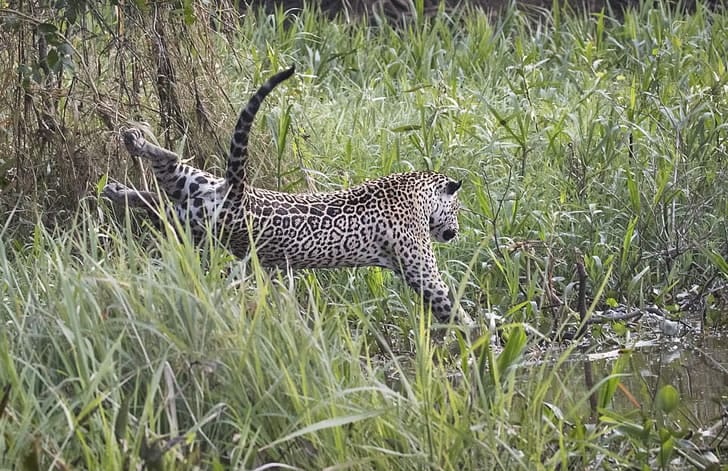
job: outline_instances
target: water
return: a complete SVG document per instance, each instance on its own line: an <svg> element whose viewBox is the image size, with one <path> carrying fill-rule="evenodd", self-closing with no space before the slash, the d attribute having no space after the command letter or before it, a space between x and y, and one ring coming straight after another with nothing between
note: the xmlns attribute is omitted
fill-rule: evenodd
<svg viewBox="0 0 728 471"><path fill-rule="evenodd" d="M681 406L678 412L694 427L703 427L711 425L719 420L728 401L728 342L721 336L708 336L704 338L695 335L678 338L667 338L652 342L652 346L634 349L631 354L631 369L632 377L624 381L625 385L638 391L645 386L649 392L653 393L660 387L667 384L674 386L680 394Z"/></svg>

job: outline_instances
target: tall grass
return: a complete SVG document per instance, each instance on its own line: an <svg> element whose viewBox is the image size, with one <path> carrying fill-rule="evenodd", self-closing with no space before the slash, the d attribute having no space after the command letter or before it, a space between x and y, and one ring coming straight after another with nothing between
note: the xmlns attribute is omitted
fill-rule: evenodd
<svg viewBox="0 0 728 471"><path fill-rule="evenodd" d="M0 462L36 470L47 467L101 469L146 466L157 469L289 466L308 470L329 467L376 468L509 469L654 466L670 464L673 422L669 408L646 408L627 420L609 411L617 384L609 371L596 371L602 418L590 417L588 388L576 387L580 371L567 364L572 347L530 367L522 362L523 350L549 344L551 332L577 328L574 264L583 258L589 278L589 302L671 306L680 292L715 281L725 249L726 66L728 18L699 4L691 14L661 4L640 6L619 20L603 13L579 14L557 8L527 17L514 8L493 21L479 14L443 14L399 27L323 20L310 10L297 17L249 15L238 25L228 10L102 9L91 11L83 28L98 28L93 17L117 26L76 47L55 82L7 51L0 59L24 81L15 90L29 95L31 109L57 97L48 90L64 90L52 110L79 108L81 113L56 114L58 133L36 139L14 117L24 112L17 100L2 115L4 127L1 188L8 219L0 238L0 363L0 386L11 386L0 402ZM256 184L287 191L332 190L392 172L431 168L464 180L462 234L453 244L437 246L441 269L466 310L478 320L481 332L459 332L437 342L416 296L387 271L373 269L284 273L238 263L218 246L199 251L167 230L157 233L133 215L113 214L94 197L101 176L139 183L143 173L118 147L115 131L127 119L152 121L163 143L211 170L222 168L225 143L239 106L270 73L295 63L299 74L269 97L256 123L251 150ZM143 33L154 31L154 15L163 18L176 99L163 98L153 44ZM72 23L60 38L41 25L64 21L47 12L35 22L4 9L1 15L19 34L34 27L71 43L81 23ZM72 216L55 214L60 201L83 200ZM35 202L54 212L32 211ZM489 327L499 317L497 336Z"/></svg>
<svg viewBox="0 0 728 471"><path fill-rule="evenodd" d="M512 364L503 364L500 378L494 384L481 359L477 367L465 363L455 368L432 343L415 310L411 313L411 350L396 351L384 326L372 319L369 303L356 304L349 299L368 297L361 287L324 289L316 277L303 275L293 282L288 274L269 274L254 265L249 276L237 273L222 277L219 270L230 263L228 254L213 248L207 255L205 269L195 248L163 238L154 243L160 257L153 259L128 230L103 228L96 220L82 219L69 231L51 233L39 228L33 242L19 249L2 246L3 295L2 381L11 386L11 397L1 423L5 463L23 462L29 468L52 466L110 469L141 464L170 468L220 462L226 466L255 467L270 463L294 464L308 470L334 464L357 467L422 466L451 467L495 465L528 467L539 456L523 456L524 444L552 455L553 433L544 425L522 437L517 422L540 416L528 399L533 388L542 391L553 376L516 389ZM486 344L477 355L490 355ZM517 356L525 337L515 347Z"/></svg>

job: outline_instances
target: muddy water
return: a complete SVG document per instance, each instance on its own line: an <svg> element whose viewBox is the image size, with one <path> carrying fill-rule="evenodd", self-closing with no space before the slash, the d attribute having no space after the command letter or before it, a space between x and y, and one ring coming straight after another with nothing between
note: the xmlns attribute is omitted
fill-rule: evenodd
<svg viewBox="0 0 728 471"><path fill-rule="evenodd" d="M677 413L687 427L694 430L707 428L720 421L724 408L728 406L728 337L719 335L702 336L693 334L681 337L664 337L653 340L639 342L631 348L589 354L592 361L595 382L612 373L615 360L628 354L628 364L621 373L629 375L621 380L623 384L640 407L649 407L656 392L660 387L669 384L676 388L680 394L681 406ZM620 391L616 391L613 407L624 412L637 408L636 404Z"/></svg>
<svg viewBox="0 0 728 471"><path fill-rule="evenodd" d="M666 338L655 342L654 346L634 350L631 354L632 358L631 365L634 376L624 383L639 388L645 384L649 392L653 392L663 385L670 384L679 391L681 398L680 412L694 425L706 426L713 423L720 418L723 409L728 403L728 339L724 336L690 336L681 338Z"/></svg>

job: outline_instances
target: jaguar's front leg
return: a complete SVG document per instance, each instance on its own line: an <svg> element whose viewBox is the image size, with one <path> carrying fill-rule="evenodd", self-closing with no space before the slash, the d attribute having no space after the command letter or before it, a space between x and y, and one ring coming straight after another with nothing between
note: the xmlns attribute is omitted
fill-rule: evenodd
<svg viewBox="0 0 728 471"><path fill-rule="evenodd" d="M420 246L414 250L407 248L397 252L407 254L406 256L400 256L396 263L400 267L397 271L404 277L408 285L421 295L426 306L430 306L432 313L438 321L443 323L454 322L459 322L459 316L453 310L453 299L449 289L443 280L437 267L436 260L429 241L423 241L419 244L406 244L410 247Z"/></svg>

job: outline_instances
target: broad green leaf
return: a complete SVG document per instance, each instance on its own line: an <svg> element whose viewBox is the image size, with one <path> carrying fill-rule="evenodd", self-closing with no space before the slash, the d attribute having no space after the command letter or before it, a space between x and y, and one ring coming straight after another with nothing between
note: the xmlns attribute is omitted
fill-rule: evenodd
<svg viewBox="0 0 728 471"><path fill-rule="evenodd" d="M678 391L671 385L664 385L658 392L656 398L656 405L658 409L668 414L677 408L680 403L680 397Z"/></svg>
<svg viewBox="0 0 728 471"><path fill-rule="evenodd" d="M96 191L97 197L101 195L102 192L108 181L108 174L103 174L99 179L96 185Z"/></svg>
<svg viewBox="0 0 728 471"><path fill-rule="evenodd" d="M512 329L508 334L508 340L503 351L498 357L497 362L498 371L502 374L518 363L526 343L527 338L524 329L519 325Z"/></svg>

